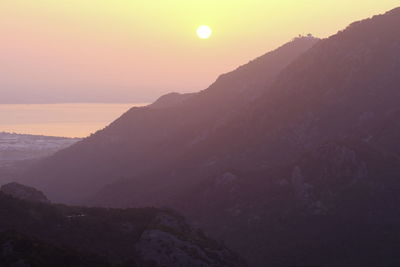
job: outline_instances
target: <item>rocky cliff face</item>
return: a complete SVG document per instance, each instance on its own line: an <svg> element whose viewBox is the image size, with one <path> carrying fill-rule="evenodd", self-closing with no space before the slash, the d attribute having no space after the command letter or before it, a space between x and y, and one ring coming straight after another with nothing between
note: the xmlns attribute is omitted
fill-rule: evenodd
<svg viewBox="0 0 400 267"><path fill-rule="evenodd" d="M343 140L327 143L306 153L297 161L262 171L245 171L233 170L209 178L178 200L176 205L186 214L214 236L224 240L236 250L244 254L252 266L380 266L395 266L399 263L393 253L394 241L400 234L400 228L396 226L400 218L395 211L400 202L398 194L400 169L400 162L398 157L378 151L366 143L353 140Z"/></svg>
<svg viewBox="0 0 400 267"><path fill-rule="evenodd" d="M233 266L246 266L245 262L217 242L208 239L204 233L199 229L195 229L167 213L160 213L154 219L146 230L142 234L136 246L137 251L143 260L143 264L153 264L157 266L192 266L196 267L209 266L224 266L228 267Z"/></svg>

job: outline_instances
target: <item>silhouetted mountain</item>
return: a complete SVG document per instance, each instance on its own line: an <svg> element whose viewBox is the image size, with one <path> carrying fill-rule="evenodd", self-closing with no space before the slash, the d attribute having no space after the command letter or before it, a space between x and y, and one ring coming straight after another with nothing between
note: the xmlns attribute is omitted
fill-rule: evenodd
<svg viewBox="0 0 400 267"><path fill-rule="evenodd" d="M228 74L223 75L209 88L173 106L158 109L144 108L132 109L104 130L44 161L29 173L27 178L55 196L62 195L64 200L72 200L75 193L80 196L94 192L109 182L95 197L94 202L109 206L170 205L181 210L214 235L224 239L235 249L243 253L253 266L399 266L396 250L400 249L397 241L400 235L400 218L398 213L400 180L400 125L397 118L400 113L400 7L385 14L355 23L332 37L320 41L310 38L300 38Z"/></svg>
<svg viewBox="0 0 400 267"><path fill-rule="evenodd" d="M70 207L61 205L53 205L34 202L27 202L11 197L0 192L0 252L0 260L1 266L117 266L147 266L151 267L164 266L230 266L247 266L240 258L220 244L206 237L201 230L190 227L181 216L172 211L151 208L143 209L128 209L124 210L93 208Z"/></svg>
<svg viewBox="0 0 400 267"><path fill-rule="evenodd" d="M305 51L315 44L319 40L312 38L299 38L274 51L269 53L230 73L223 75L209 88L190 97L184 101L175 101L183 97L170 96L165 100L160 100L154 104L160 106L167 104L165 108L142 107L138 108L133 108L105 129L43 161L34 168L29 170L24 181L44 191L50 198L65 201L70 201L89 196L108 184L138 175L141 180L140 184L149 182L151 185L142 184L147 188L144 193L158 181L142 180L142 176L154 172L171 175L171 165L179 162L188 149L195 146L233 118L254 99L258 97L274 79L279 72ZM171 102L175 102L176 106L170 106Z"/></svg>

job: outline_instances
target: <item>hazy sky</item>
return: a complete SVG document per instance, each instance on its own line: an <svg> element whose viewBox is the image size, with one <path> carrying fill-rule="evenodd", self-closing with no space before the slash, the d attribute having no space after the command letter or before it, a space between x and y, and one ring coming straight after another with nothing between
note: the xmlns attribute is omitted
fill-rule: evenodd
<svg viewBox="0 0 400 267"><path fill-rule="evenodd" d="M231 70L301 34L311 33L319 37L326 37L344 28L351 22L390 10L400 4L398 0L174 0L0 0L0 103L85 102L91 101L104 102L145 102L153 100L162 93L173 91L186 92L204 89L220 74ZM198 26L203 24L208 25L213 29L213 36L206 40L200 40L195 33Z"/></svg>

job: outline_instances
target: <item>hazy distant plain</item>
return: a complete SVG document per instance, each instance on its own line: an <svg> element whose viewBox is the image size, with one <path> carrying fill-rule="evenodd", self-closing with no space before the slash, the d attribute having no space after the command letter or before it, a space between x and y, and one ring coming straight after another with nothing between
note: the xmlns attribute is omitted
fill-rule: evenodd
<svg viewBox="0 0 400 267"><path fill-rule="evenodd" d="M65 104L0 104L0 132L10 132L26 134L71 137L85 137L103 128L134 106L142 106L147 104L130 103L69 103Z"/></svg>

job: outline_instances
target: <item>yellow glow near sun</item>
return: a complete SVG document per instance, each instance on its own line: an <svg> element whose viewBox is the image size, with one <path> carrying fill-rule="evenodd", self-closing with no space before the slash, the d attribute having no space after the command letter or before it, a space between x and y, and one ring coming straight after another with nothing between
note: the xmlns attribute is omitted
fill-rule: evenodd
<svg viewBox="0 0 400 267"><path fill-rule="evenodd" d="M212 34L212 30L209 26L203 25L202 25L198 27L196 33L197 31L197 36L202 39L206 39L210 38Z"/></svg>

